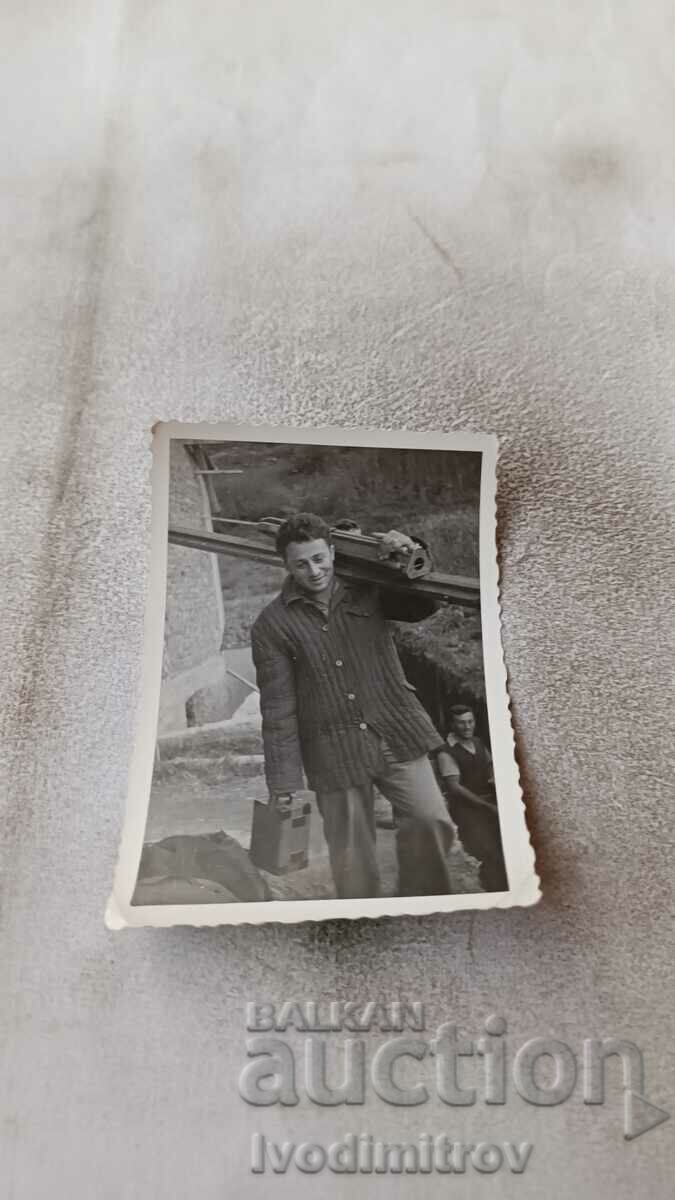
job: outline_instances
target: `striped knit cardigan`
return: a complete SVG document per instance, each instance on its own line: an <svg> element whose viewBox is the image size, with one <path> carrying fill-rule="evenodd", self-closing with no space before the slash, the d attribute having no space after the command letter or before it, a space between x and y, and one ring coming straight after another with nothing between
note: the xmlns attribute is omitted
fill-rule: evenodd
<svg viewBox="0 0 675 1200"><path fill-rule="evenodd" d="M369 729L384 738L397 761L411 761L442 745L442 740L403 672L387 620L420 621L438 609L437 603L428 598L336 581L328 615L288 578L280 594L262 612L252 628L252 650L260 690L267 785L271 793L293 792L303 787L303 766L310 789L322 792L362 785L375 777L378 758L377 741L366 734Z"/></svg>

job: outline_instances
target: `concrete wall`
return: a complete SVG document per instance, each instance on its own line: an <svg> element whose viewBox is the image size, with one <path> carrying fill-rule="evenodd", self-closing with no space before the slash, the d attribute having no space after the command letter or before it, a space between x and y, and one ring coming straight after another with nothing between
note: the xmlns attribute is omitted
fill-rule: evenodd
<svg viewBox="0 0 675 1200"><path fill-rule="evenodd" d="M213 556L183 547L169 544L167 563L167 587L163 673L164 677L172 677L196 667L219 652L223 635L223 608L217 564ZM196 529L211 528L209 500L193 462L184 446L179 443L172 445L170 462L169 523Z"/></svg>
<svg viewBox="0 0 675 1200"><path fill-rule="evenodd" d="M555 1109L536 1109L515 1098L498 1108L396 1110L373 1098L348 1121L333 1109L250 1110L235 1091L244 1056L243 1007L246 999L401 997L425 1001L430 1025L450 1016L476 1033L489 1011L507 1018L511 1051L530 1036L554 1034L579 1050L583 1037L617 1033L643 1046L650 1099L673 1109L672 790L672 583L674 298L673 9L662 0L548 5L529 0L392 0L234 4L8 0L0 17L6 102L0 132L3 184L0 216L3 451L0 479L3 685L2 952L3 1114L1 1195L18 1200L255 1196L372 1196L369 1179L286 1175L260 1181L248 1174L248 1139L255 1128L276 1139L339 1135L351 1124L395 1141L429 1128L468 1141L509 1137L536 1145L524 1176L390 1178L378 1188L391 1197L491 1196L666 1200L672 1193L674 1121L624 1144L618 1081L603 1108L585 1107L579 1094ZM102 922L120 833L138 687L149 529L149 429L161 417L482 429L500 434L500 525L505 644L521 768L545 898L536 910L295 928L106 932Z"/></svg>

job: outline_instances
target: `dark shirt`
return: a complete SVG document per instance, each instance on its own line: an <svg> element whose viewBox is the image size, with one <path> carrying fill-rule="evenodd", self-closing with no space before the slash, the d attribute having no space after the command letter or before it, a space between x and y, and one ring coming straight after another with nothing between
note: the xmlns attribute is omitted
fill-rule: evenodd
<svg viewBox="0 0 675 1200"><path fill-rule="evenodd" d="M312 790L327 791L362 785L374 777L380 759L377 740L366 736L369 728L386 741L396 761L411 761L442 745L442 740L404 674L387 621L396 620L415 622L430 616L439 605L425 596L336 581L327 614L288 577L281 593L262 612L252 628L252 650L260 690L267 783L271 792L295 791L303 787L303 767Z"/></svg>
<svg viewBox="0 0 675 1200"><path fill-rule="evenodd" d="M478 737L473 736L474 753L465 747L458 738L444 745L440 765L441 773L449 778L453 777L458 778L460 784L479 797L492 798L494 792L492 760L488 750ZM456 770L450 770L450 764L445 768L442 761L446 756L456 763Z"/></svg>

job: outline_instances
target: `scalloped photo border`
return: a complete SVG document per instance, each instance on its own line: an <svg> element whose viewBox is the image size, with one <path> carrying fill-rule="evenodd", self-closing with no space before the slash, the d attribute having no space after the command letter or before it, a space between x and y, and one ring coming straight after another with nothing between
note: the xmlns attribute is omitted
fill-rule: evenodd
<svg viewBox="0 0 675 1200"><path fill-rule="evenodd" d="M311 920L374 918L534 905L541 895L519 779L501 637L501 615L496 537L496 497L498 442L496 435L465 432L440 433L372 430L358 427L281 427L227 423L198 423L160 422L152 430L152 502L150 579L146 606L141 691L129 777L128 800L112 894L104 918L109 929L150 926L296 923ZM151 789L158 722L165 620L169 498L169 463L171 439L195 442L249 441L478 452L482 453L479 528L479 567L483 657L486 697L501 832L509 889L505 892L353 899L320 899L140 906L131 904L142 850Z"/></svg>

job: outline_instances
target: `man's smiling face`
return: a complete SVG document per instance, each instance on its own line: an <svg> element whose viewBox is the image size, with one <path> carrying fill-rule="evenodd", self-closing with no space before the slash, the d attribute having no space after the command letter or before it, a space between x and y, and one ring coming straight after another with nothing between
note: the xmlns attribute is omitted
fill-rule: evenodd
<svg viewBox="0 0 675 1200"><path fill-rule="evenodd" d="M285 556L285 564L289 573L300 588L312 596L326 591L332 585L334 574L334 547L330 546L324 539L320 538L312 541L292 542L287 545Z"/></svg>

